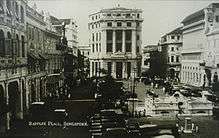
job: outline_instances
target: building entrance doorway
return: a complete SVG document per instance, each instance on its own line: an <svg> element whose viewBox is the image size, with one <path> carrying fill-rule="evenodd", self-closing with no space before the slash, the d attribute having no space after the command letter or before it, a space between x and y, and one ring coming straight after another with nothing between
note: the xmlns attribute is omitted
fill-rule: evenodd
<svg viewBox="0 0 219 138"><path fill-rule="evenodd" d="M116 78L122 78L123 77L122 75L123 65L122 67L122 62L116 62Z"/></svg>

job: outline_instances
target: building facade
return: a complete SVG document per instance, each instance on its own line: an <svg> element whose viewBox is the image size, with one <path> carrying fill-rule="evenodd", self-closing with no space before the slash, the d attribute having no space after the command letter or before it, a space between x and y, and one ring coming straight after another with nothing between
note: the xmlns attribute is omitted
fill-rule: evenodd
<svg viewBox="0 0 219 138"><path fill-rule="evenodd" d="M181 82L184 83L189 84L195 86L203 86L203 87L212 85L211 84L211 80L213 79L213 75L218 71L217 63L218 65L218 48L216 47L217 37L216 33L215 33L218 27L218 4L216 3L212 3L214 4L211 4L205 8L192 14L187 17L182 21L183 25L183 44L182 51Z"/></svg>
<svg viewBox="0 0 219 138"><path fill-rule="evenodd" d="M78 45L78 49L80 52L81 56L83 59L83 67L84 65L83 70L85 74L85 77L89 77L90 75L90 63L89 58L91 51L90 46L88 45L80 45L79 47Z"/></svg>
<svg viewBox="0 0 219 138"><path fill-rule="evenodd" d="M166 47L163 47L159 45L148 45L143 48L142 65L142 76L145 76L153 79L154 78L158 77L160 78L164 78L165 80L166 76L167 69L166 62L167 64L166 56L167 50L166 52Z"/></svg>
<svg viewBox="0 0 219 138"><path fill-rule="evenodd" d="M135 76L140 75L141 67L141 52L142 34L141 29L142 31L142 21L143 23L142 15L142 11L138 9L129 9L118 7L114 8L100 10L99 12L89 15L89 24L88 24L90 32L90 38L89 40L91 48L90 61L90 76L100 76L104 74L100 72L102 69L106 70L108 74L112 75L115 78L128 78L136 74Z"/></svg>
<svg viewBox="0 0 219 138"><path fill-rule="evenodd" d="M80 49L81 54L86 57L89 58L91 51L91 49L89 45L79 45L78 48L79 51Z"/></svg>
<svg viewBox="0 0 219 138"><path fill-rule="evenodd" d="M72 48L73 52L73 53L76 57L78 55L77 51L78 53L78 27L75 20L73 19L58 19L62 22L65 22L66 26L66 30L65 35L67 39L68 43L68 47Z"/></svg>
<svg viewBox="0 0 219 138"><path fill-rule="evenodd" d="M205 26L206 30L207 41L207 45L204 49L205 52L204 57L204 61L203 61L205 64L204 68L205 68L207 79L210 83L210 85L217 82L218 84L219 64L219 46L218 48L219 42L219 5L218 3L216 4L212 4L207 7L205 11L206 15L207 13L206 19L208 19L208 21Z"/></svg>
<svg viewBox="0 0 219 138"><path fill-rule="evenodd" d="M178 27L180 28L177 28L172 31L161 37L161 39L159 43L159 45L166 48L167 54L166 52L167 64L167 68L168 74L167 74L170 78L175 79L179 79L180 77L181 62L181 58L182 40L182 27Z"/></svg>
<svg viewBox="0 0 219 138"><path fill-rule="evenodd" d="M41 13L37 12L37 9L32 8L27 5L27 24L26 28L27 28L26 34L27 38L28 72L27 80L28 82L28 87L27 87L29 92L27 105L33 102L40 101L44 100L48 94L55 95L58 88L62 86L61 72L63 67L62 64L63 60L61 50L57 50L56 46L59 42L61 37L61 33L56 31L56 30L51 24L49 19Z"/></svg>
<svg viewBox="0 0 219 138"><path fill-rule="evenodd" d="M149 72L150 66L150 53L153 51L158 51L158 45L149 45L145 46L142 50L142 71L143 75L145 71L145 74L148 70Z"/></svg>
<svg viewBox="0 0 219 138"><path fill-rule="evenodd" d="M52 23L53 27L55 27L58 32L62 33L62 26L64 22L65 26L65 36L68 42L68 47L69 47L74 51L72 51L75 56L77 56L78 48L78 27L75 20L71 18L65 19L59 19L55 17L51 16L50 15L50 19Z"/></svg>
<svg viewBox="0 0 219 138"><path fill-rule="evenodd" d="M39 101L42 99L42 94L44 90L43 88L44 80L46 75L45 70L45 60L40 57L39 54L40 53L45 50L44 49L44 40L45 38L44 31L46 27L46 23L44 21L44 17L33 8L27 5L27 12L26 17L27 21L26 25L27 47L27 54L28 60L27 58L28 66L28 73L27 80L28 84L27 85L28 90L28 94L27 107L30 103L34 102Z"/></svg>
<svg viewBox="0 0 219 138"><path fill-rule="evenodd" d="M25 17L26 11L26 2L28 1L22 0L18 1L8 0L1 0L0 3L0 110L1 114L0 119L0 132L7 130L14 126L15 120L23 118L24 105L26 97L26 85L27 65L27 61L26 38L25 34L26 26L26 21Z"/></svg>

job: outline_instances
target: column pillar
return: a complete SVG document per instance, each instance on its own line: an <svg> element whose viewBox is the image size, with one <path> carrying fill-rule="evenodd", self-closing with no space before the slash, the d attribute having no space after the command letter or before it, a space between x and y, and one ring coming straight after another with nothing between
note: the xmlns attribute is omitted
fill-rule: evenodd
<svg viewBox="0 0 219 138"><path fill-rule="evenodd" d="M132 30L132 55L136 56L136 30Z"/></svg>
<svg viewBox="0 0 219 138"><path fill-rule="evenodd" d="M116 62L112 61L112 75L115 79L116 77Z"/></svg>
<svg viewBox="0 0 219 138"><path fill-rule="evenodd" d="M138 44L139 48L139 52L142 56L142 49L141 51L142 47L142 32L140 32L142 31L138 32L139 38Z"/></svg>
<svg viewBox="0 0 219 138"><path fill-rule="evenodd" d="M131 62L131 77L133 78L135 74L135 77L137 77L137 71L134 70L137 70L137 60L135 60ZM135 73L134 74L134 72L135 72Z"/></svg>
<svg viewBox="0 0 219 138"><path fill-rule="evenodd" d="M22 87L23 87L22 83L22 79L19 79L18 85L19 97L20 97L19 100L19 104L20 106L18 110L19 110L18 113L18 117L21 119L23 119L23 94Z"/></svg>
<svg viewBox="0 0 219 138"><path fill-rule="evenodd" d="M125 30L123 30L122 33L122 52L125 52Z"/></svg>
<svg viewBox="0 0 219 138"><path fill-rule="evenodd" d="M101 34L101 54L106 54L106 30L103 30Z"/></svg>
<svg viewBox="0 0 219 138"><path fill-rule="evenodd" d="M35 96L36 99L34 100L39 101L39 91L38 90L39 86L38 79L40 78L35 78L35 85L36 89L35 87L36 93L36 98Z"/></svg>
<svg viewBox="0 0 219 138"><path fill-rule="evenodd" d="M113 31L113 53L117 52L116 51L116 34L114 29Z"/></svg>
<svg viewBox="0 0 219 138"><path fill-rule="evenodd" d="M27 79L26 80L26 96L25 94L26 98L26 107L28 111L29 108L30 96L29 97L30 93L30 89L29 91L30 87L29 83L31 83L29 81L31 80Z"/></svg>
<svg viewBox="0 0 219 138"><path fill-rule="evenodd" d="M126 67L127 63L128 62L123 62L123 71L122 69L123 73L122 77L123 75L123 78L127 78L127 65Z"/></svg>
<svg viewBox="0 0 219 138"><path fill-rule="evenodd" d="M100 60L100 65L101 69L107 70L106 69L104 64L104 60ZM102 75L104 75L103 73Z"/></svg>
<svg viewBox="0 0 219 138"><path fill-rule="evenodd" d="M9 106L9 97L8 88L8 84L9 83L5 82L5 89L6 101L6 105ZM11 113L7 112L6 117L6 129L9 130L10 128L10 114Z"/></svg>
<svg viewBox="0 0 219 138"><path fill-rule="evenodd" d="M92 64L92 59L90 62L90 76L91 78L93 76L92 71L93 73L92 67L93 69Z"/></svg>

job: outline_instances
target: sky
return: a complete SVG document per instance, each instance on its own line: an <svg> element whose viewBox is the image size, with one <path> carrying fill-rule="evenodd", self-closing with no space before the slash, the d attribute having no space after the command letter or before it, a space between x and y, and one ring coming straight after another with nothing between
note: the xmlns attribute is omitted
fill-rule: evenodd
<svg viewBox="0 0 219 138"><path fill-rule="evenodd" d="M36 4L39 11L42 10L49 12L52 15L58 18L73 18L78 25L78 37L79 45L88 45L89 36L88 29L88 16L93 13L105 8L109 8L116 7L120 4L120 7L129 8L137 8L143 10L143 14L142 16L144 19L142 26L142 46L157 44L160 38L167 33L182 25L181 22L185 17L209 5L210 3L217 2L219 3L219 0L159 0L29 0L29 5Z"/></svg>

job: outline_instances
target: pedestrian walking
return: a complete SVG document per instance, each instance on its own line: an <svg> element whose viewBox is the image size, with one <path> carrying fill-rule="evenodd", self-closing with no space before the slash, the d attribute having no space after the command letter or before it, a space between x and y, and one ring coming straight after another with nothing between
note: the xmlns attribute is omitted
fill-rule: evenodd
<svg viewBox="0 0 219 138"><path fill-rule="evenodd" d="M165 95L165 87L163 87L162 90Z"/></svg>
<svg viewBox="0 0 219 138"><path fill-rule="evenodd" d="M71 98L71 94L69 92L68 97L69 100Z"/></svg>
<svg viewBox="0 0 219 138"><path fill-rule="evenodd" d="M158 84L156 82L155 86L156 90L158 88Z"/></svg>
<svg viewBox="0 0 219 138"><path fill-rule="evenodd" d="M151 82L151 87L154 88L154 84L155 83Z"/></svg>

